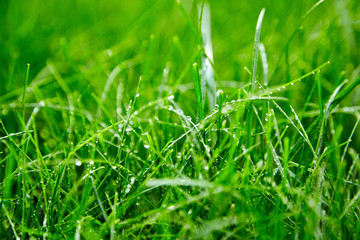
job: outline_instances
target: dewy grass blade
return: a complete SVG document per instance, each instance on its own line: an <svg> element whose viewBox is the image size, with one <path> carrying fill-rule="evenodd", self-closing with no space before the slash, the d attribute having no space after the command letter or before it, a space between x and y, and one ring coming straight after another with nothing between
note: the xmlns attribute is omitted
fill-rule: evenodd
<svg viewBox="0 0 360 240"><path fill-rule="evenodd" d="M319 104L320 114L320 118L322 119L324 118L324 114L322 98L322 92L321 79L321 75L319 70L317 73L317 80L318 94ZM320 133L320 137L319 135L318 140L316 148L317 149L316 152L319 156L321 148L320 144L321 144L322 127L321 126Z"/></svg>
<svg viewBox="0 0 360 240"><path fill-rule="evenodd" d="M358 118L355 124L349 137L346 145L344 149L343 154L341 158L341 163L342 165L345 159L345 156L348 151L349 145L355 132L355 130L356 130L360 120L360 118Z"/></svg>
<svg viewBox="0 0 360 240"><path fill-rule="evenodd" d="M268 66L267 57L264 44L260 42L259 47L260 55L262 63L264 79L264 83L265 89L267 88L268 84Z"/></svg>
<svg viewBox="0 0 360 240"><path fill-rule="evenodd" d="M195 84L196 97L197 105L197 109L199 121L200 123L204 118L204 114L202 96L201 85L199 73L198 67L196 62L193 65L193 72Z"/></svg>
<svg viewBox="0 0 360 240"><path fill-rule="evenodd" d="M330 114L332 104L337 94L344 85L346 84L347 80L344 80L334 91L330 97L327 103L326 102L326 107L324 115L322 119L321 125L319 133L317 148L317 153L321 153L320 152L322 145L323 139L325 134L325 130L327 125L328 118Z"/></svg>
<svg viewBox="0 0 360 240"><path fill-rule="evenodd" d="M27 64L27 69L25 82L23 94L22 103L22 117L24 122L26 122L25 119L25 105L26 91L28 83L29 76L30 64Z"/></svg>
<svg viewBox="0 0 360 240"><path fill-rule="evenodd" d="M213 188L214 186L214 184L210 182L205 180L185 179L181 179L177 178L179 179L151 179L145 183L147 187L151 187L168 186L193 186L209 188Z"/></svg>
<svg viewBox="0 0 360 240"><path fill-rule="evenodd" d="M289 82L284 84L269 88L265 92L257 94L255 94L259 96L268 95L270 92L270 96L273 92L280 92L286 89L287 87L292 86L296 83L301 81L306 78L306 77L311 76L317 71L321 69L330 64L330 61L327 61L318 67L308 72L300 77Z"/></svg>
<svg viewBox="0 0 360 240"><path fill-rule="evenodd" d="M25 222L27 205L29 204L26 195L27 186L26 181L26 158L24 155L22 158L22 169L21 167L22 175L22 216L21 223L23 227L22 230L22 235L25 235L25 230L26 224ZM30 64L28 62L27 67L26 76L25 81L23 94L22 103L22 119L20 119L21 122L25 123L25 106L26 92L28 83L29 75ZM25 137L26 135L24 134L21 142L25 141ZM26 152L25 145L25 143L22 148L23 151ZM26 125L24 124L24 131L28 131L26 129Z"/></svg>
<svg viewBox="0 0 360 240"><path fill-rule="evenodd" d="M223 91L221 90L219 90L217 95L218 95L219 102L218 103L219 108L218 111L217 128L218 128L217 131L218 129L217 136L217 147L221 146L220 145L221 131L220 133L221 128L221 124L222 124L221 120L222 112L223 96Z"/></svg>
<svg viewBox="0 0 360 240"><path fill-rule="evenodd" d="M260 39L261 27L263 19L265 13L265 9L262 9L262 10L259 15L257 23L256 28L254 43L253 55L252 70L251 81L252 91L251 91L253 96L254 95L254 91L256 87L256 75L257 69L258 55L259 43Z"/></svg>
<svg viewBox="0 0 360 240"><path fill-rule="evenodd" d="M214 63L213 56L213 49L211 37L211 21L210 8L208 2L204 2L198 5L199 11L198 15L200 24L202 40L203 44L204 51L205 51L202 57L201 82L202 90L202 94L203 102L207 92L209 106L209 110L212 111L215 107L216 89L216 85L214 77L214 70L211 62Z"/></svg>
<svg viewBox="0 0 360 240"><path fill-rule="evenodd" d="M356 86L360 83L360 77L359 77L354 81L346 88L339 93L335 98L333 102L333 106L335 106L343 99L353 90L354 90Z"/></svg>

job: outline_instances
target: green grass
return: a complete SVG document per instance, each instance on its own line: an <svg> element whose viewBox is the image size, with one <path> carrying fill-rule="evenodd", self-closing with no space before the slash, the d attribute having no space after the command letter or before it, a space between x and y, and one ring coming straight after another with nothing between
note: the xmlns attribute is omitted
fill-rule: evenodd
<svg viewBox="0 0 360 240"><path fill-rule="evenodd" d="M360 134L359 130L360 112L360 2L355 0L295 1L199 1L184 0L133 1L1 1L0 6L0 145L0 239L301 239L356 239L360 234Z"/></svg>

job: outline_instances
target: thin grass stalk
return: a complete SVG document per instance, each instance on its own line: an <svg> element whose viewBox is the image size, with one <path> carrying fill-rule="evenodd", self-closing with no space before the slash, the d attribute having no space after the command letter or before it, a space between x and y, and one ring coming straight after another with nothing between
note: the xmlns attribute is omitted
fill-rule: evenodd
<svg viewBox="0 0 360 240"><path fill-rule="evenodd" d="M262 9L259 15L257 22L255 35L254 42L253 56L252 69L251 79L252 95L254 95L254 91L256 88L256 77L258 58L259 43L260 39L261 27L263 19L265 13L265 9Z"/></svg>
<svg viewBox="0 0 360 240"><path fill-rule="evenodd" d="M202 41L204 52L202 56L201 82L202 94L203 102L207 92L208 99L208 107L211 112L215 107L216 89L216 85L214 77L214 70L211 62L214 63L213 56L213 48L211 38L211 22L210 7L208 2L203 1L202 4L198 4L199 11L199 15L198 13L199 18Z"/></svg>
<svg viewBox="0 0 360 240"><path fill-rule="evenodd" d="M196 95L198 118L199 122L201 122L204 118L204 113L202 97L201 84L200 75L199 77L199 72L198 68L197 63L194 63L193 66L193 74L194 78Z"/></svg>
<svg viewBox="0 0 360 240"><path fill-rule="evenodd" d="M268 64L267 57L264 44L261 42L260 41L259 47L260 55L262 63L264 79L264 85L265 89L267 88L268 84Z"/></svg>

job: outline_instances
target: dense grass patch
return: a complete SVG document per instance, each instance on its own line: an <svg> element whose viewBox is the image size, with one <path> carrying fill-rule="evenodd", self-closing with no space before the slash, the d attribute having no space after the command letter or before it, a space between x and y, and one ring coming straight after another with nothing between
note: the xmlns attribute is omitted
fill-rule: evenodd
<svg viewBox="0 0 360 240"><path fill-rule="evenodd" d="M355 0L299 1L200 1L185 0L132 1L33 1L0 1L0 77L2 85L0 89L0 238L5 239L73 239L146 239L150 238L169 239L356 239L360 234L359 208L360 194L360 135L358 124L360 120L360 40L360 2Z"/></svg>

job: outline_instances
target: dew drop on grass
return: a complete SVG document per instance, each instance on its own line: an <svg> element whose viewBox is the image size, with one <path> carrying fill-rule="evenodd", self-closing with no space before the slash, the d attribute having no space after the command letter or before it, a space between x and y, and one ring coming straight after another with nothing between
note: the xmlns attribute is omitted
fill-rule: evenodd
<svg viewBox="0 0 360 240"><path fill-rule="evenodd" d="M174 207L176 206L172 205L168 207L168 210L174 210L176 208Z"/></svg>
<svg viewBox="0 0 360 240"><path fill-rule="evenodd" d="M147 149L149 149L149 145L144 144L144 148Z"/></svg>
<svg viewBox="0 0 360 240"><path fill-rule="evenodd" d="M188 215L191 215L192 214L192 210L191 208L188 212Z"/></svg>
<svg viewBox="0 0 360 240"><path fill-rule="evenodd" d="M94 163L93 159L92 161L91 159L89 162L90 165L93 165Z"/></svg>
<svg viewBox="0 0 360 240"><path fill-rule="evenodd" d="M79 167L82 165L82 161L81 161L78 159L75 160L75 164L78 168Z"/></svg>
<svg viewBox="0 0 360 240"><path fill-rule="evenodd" d="M174 95L171 95L167 98L169 101L174 99Z"/></svg>
<svg viewBox="0 0 360 240"><path fill-rule="evenodd" d="M106 52L110 58L111 56L112 58L113 53L111 49L107 49Z"/></svg>

